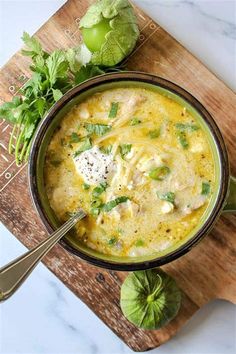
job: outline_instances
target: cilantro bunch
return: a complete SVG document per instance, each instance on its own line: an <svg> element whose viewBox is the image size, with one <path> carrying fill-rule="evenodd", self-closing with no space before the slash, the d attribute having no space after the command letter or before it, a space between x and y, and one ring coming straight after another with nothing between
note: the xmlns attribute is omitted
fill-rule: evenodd
<svg viewBox="0 0 236 354"><path fill-rule="evenodd" d="M83 59L82 46L65 50L56 50L51 53L44 51L39 41L35 38L24 32L22 39L26 47L22 52L23 55L31 57L32 61L30 68L32 72L32 76L19 91L19 96L13 97L12 101L4 103L0 108L0 117L5 119L14 125L9 143L9 153L14 153L17 166L28 159L32 138L39 123L45 116L50 109L62 96L66 92L74 86L92 77L105 73L106 69L100 67L89 63L83 65ZM16 140L13 145L13 136L16 136Z"/></svg>

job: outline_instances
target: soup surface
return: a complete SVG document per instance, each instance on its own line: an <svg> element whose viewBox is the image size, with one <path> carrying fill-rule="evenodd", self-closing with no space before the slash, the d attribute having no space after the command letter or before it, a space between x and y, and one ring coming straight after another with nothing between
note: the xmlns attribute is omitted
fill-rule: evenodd
<svg viewBox="0 0 236 354"><path fill-rule="evenodd" d="M172 99L154 91L142 88L125 87L112 89L94 94L73 108L64 118L52 138L47 151L44 175L46 191L51 207L62 223L81 206L89 215L77 225L74 234L74 242L83 243L99 252L110 255L134 257L156 254L173 246L188 237L201 221L215 189L215 168L213 154L206 134L196 119L181 105Z"/></svg>

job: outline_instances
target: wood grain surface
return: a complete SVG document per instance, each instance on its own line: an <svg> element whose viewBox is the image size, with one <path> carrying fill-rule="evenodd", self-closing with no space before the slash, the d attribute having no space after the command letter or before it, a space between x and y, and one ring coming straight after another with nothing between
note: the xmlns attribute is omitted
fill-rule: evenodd
<svg viewBox="0 0 236 354"><path fill-rule="evenodd" d="M129 346L136 351L144 351L159 346L173 336L198 309L212 299L219 298L236 302L236 273L235 264L236 216L228 215L220 218L211 233L189 253L177 260L163 267L170 274L175 278L183 293L182 307L177 317L163 329L155 331L144 331L136 328L123 317L119 305L119 298L120 286L127 274L103 270L90 265L74 257L59 246L54 247L43 261L46 266L117 334ZM236 143L236 95L174 39L140 10L136 8L141 33L138 45L136 49L127 61L127 68L154 73L170 80L180 85L194 95L210 112L223 132L228 148L231 164L232 173L236 176L236 159L235 155ZM46 233L33 208L29 195L27 183L27 166L16 167L13 157L8 154L6 149L11 128L5 121L0 120L0 219L13 234L30 249L46 237ZM36 35L42 42L46 50L51 50L57 48L67 48L79 43L81 39L78 24L90 1L69 0L61 9L40 28ZM20 53L16 53L2 69L0 73L0 101L9 101L29 76L29 58L23 57Z"/></svg>

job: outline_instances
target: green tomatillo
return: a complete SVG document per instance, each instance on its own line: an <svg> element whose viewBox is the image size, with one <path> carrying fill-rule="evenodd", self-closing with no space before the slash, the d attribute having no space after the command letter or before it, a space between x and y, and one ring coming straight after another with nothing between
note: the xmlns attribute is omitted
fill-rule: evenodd
<svg viewBox="0 0 236 354"><path fill-rule="evenodd" d="M91 62L96 65L107 66L114 66L120 62L131 53L134 48L139 35L139 30L137 24L137 20L132 7L128 0L98 0L97 2L90 6L88 10L81 20L80 23L80 27L82 34L84 43L91 52L92 53Z"/></svg>
<svg viewBox="0 0 236 354"><path fill-rule="evenodd" d="M159 329L165 325L176 316L179 310L181 302L181 292L176 283L175 280L160 269L152 269L154 270L138 271L129 274L122 285L120 303L123 314L129 321L138 327L151 330L154 329Z"/></svg>

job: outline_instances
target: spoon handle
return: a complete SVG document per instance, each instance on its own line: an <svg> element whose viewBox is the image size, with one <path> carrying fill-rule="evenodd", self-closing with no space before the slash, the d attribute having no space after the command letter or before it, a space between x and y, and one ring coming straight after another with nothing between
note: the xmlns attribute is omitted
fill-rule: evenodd
<svg viewBox="0 0 236 354"><path fill-rule="evenodd" d="M81 219L85 217L86 215L83 210L80 210L74 215L64 224L50 236L45 240L43 241L37 246L11 262L2 268L0 270L0 301L3 301L10 297L20 286L39 262L59 240Z"/></svg>

